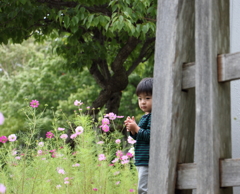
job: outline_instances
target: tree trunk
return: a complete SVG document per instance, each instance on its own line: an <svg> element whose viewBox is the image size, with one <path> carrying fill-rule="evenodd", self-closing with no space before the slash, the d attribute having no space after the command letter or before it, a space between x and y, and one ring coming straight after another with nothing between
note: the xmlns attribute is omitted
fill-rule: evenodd
<svg viewBox="0 0 240 194"><path fill-rule="evenodd" d="M112 94L108 101L106 105L106 111L107 113L112 112L116 114L118 114L118 108L119 108L122 95L122 92L116 92Z"/></svg>

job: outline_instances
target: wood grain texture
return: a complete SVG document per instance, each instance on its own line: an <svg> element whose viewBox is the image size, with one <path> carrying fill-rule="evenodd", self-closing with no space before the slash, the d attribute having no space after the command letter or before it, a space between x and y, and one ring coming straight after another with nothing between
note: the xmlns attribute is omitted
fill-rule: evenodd
<svg viewBox="0 0 240 194"><path fill-rule="evenodd" d="M229 81L233 80L240 79L240 52L238 52L236 53L222 54L218 56L218 81L221 82Z"/></svg>
<svg viewBox="0 0 240 194"><path fill-rule="evenodd" d="M182 74L182 89L185 90L192 88L196 87L195 86L195 63L193 62L191 63L187 63L183 65Z"/></svg>
<svg viewBox="0 0 240 194"><path fill-rule="evenodd" d="M197 164L193 163L186 163L184 164L178 164L178 170L177 181L176 188L179 189L192 189L196 188L197 182L196 178L197 176Z"/></svg>
<svg viewBox="0 0 240 194"><path fill-rule="evenodd" d="M195 61L194 54L194 0L167 0L158 0L158 7L157 26L155 52L154 78L153 97L152 119L151 130L151 143L149 170L148 193L155 194L162 194L185 193L191 193L191 191L175 191L176 180L177 176L177 163L193 162L194 137L195 117L195 93L194 89L182 92L182 63L189 61Z"/></svg>
<svg viewBox="0 0 240 194"><path fill-rule="evenodd" d="M196 96L196 134L195 138L196 148L197 178L197 185L196 194L231 194L232 192L231 188L227 189L220 189L219 158L231 158L231 135L230 112L230 88L229 83L218 83L217 76L217 63L216 56L220 53L229 53L229 0L212 0L204 1L195 1L196 20L195 41L196 61L195 59L196 71L196 80L195 84Z"/></svg>
<svg viewBox="0 0 240 194"><path fill-rule="evenodd" d="M225 159L220 161L220 167L221 173L220 171L221 177L221 186L224 187L240 186L240 159Z"/></svg>

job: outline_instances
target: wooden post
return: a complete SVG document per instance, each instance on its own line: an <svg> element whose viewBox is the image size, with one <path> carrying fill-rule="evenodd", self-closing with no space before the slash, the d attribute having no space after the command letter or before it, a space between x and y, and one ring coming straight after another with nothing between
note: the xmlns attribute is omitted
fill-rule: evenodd
<svg viewBox="0 0 240 194"><path fill-rule="evenodd" d="M153 97L152 122L151 127L151 144L149 170L148 193L153 194L171 194L175 193L175 189L177 172L176 168L178 163L193 162L194 138L195 116L195 90L182 91L182 65L184 62L195 61L194 42L194 0L185 0L181 1L177 0L158 0L157 32L156 36L154 76ZM189 191L177 191L183 193L189 193Z"/></svg>
<svg viewBox="0 0 240 194"><path fill-rule="evenodd" d="M196 97L196 134L195 138L196 148L197 178L197 194L232 194L232 188L224 189L220 188L220 172L219 164L221 158L231 158L231 142L230 107L230 88L229 83L218 83L217 74L217 58L218 54L229 53L229 0L195 0L196 22L195 34L196 54L195 53L196 59L195 63L196 67L195 83Z"/></svg>

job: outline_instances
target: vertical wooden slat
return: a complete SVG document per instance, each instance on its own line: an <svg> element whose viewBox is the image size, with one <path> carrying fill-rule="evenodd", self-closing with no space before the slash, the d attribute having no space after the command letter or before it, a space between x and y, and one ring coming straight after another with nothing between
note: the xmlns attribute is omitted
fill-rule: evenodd
<svg viewBox="0 0 240 194"><path fill-rule="evenodd" d="M217 55L220 53L225 53L229 52L229 0L195 0L196 24L195 33L196 55L196 64L196 84L195 88L196 92L196 134L195 138L196 144L197 181L197 194L232 194L231 188L227 189L220 189L219 163L219 159L229 157L231 156L230 114L230 90L229 83L218 83L217 76Z"/></svg>
<svg viewBox="0 0 240 194"><path fill-rule="evenodd" d="M177 163L193 162L194 137L195 117L195 105L194 88L185 92L182 91L182 63L190 61L195 61L194 54L194 0L159 0L158 3L157 29L156 36L154 76L153 99L152 119L151 130L151 142L148 189L148 193L155 194L172 194L175 192L176 178L176 171ZM191 193L191 191L177 191L177 193Z"/></svg>

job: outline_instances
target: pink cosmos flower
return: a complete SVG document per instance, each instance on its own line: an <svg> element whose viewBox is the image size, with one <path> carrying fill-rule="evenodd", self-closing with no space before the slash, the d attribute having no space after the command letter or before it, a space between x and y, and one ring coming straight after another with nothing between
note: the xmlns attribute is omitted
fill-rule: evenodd
<svg viewBox="0 0 240 194"><path fill-rule="evenodd" d="M59 126L58 130L61 131L65 130L65 128L60 128Z"/></svg>
<svg viewBox="0 0 240 194"><path fill-rule="evenodd" d="M77 167L81 165L78 163L74 164L73 163L72 167Z"/></svg>
<svg viewBox="0 0 240 194"><path fill-rule="evenodd" d="M90 108L90 106L85 107L89 110Z"/></svg>
<svg viewBox="0 0 240 194"><path fill-rule="evenodd" d="M117 116L117 115L112 112L110 112L110 113L105 115L105 117L107 117L111 120L115 120Z"/></svg>
<svg viewBox="0 0 240 194"><path fill-rule="evenodd" d="M1 136L0 139L1 144L2 143L6 143L8 140L9 139L5 136Z"/></svg>
<svg viewBox="0 0 240 194"><path fill-rule="evenodd" d="M102 120L102 125L109 125L110 121L108 120L110 119L104 118Z"/></svg>
<svg viewBox="0 0 240 194"><path fill-rule="evenodd" d="M116 152L116 156L119 158L123 156L123 152L120 150L119 150Z"/></svg>
<svg viewBox="0 0 240 194"><path fill-rule="evenodd" d="M64 184L69 184L71 182L67 181L64 181Z"/></svg>
<svg viewBox="0 0 240 194"><path fill-rule="evenodd" d="M136 143L136 139L135 141L132 137L129 136L127 140L128 142L128 143L132 144Z"/></svg>
<svg viewBox="0 0 240 194"><path fill-rule="evenodd" d="M43 147L44 146L44 142L39 142L38 145L39 147Z"/></svg>
<svg viewBox="0 0 240 194"><path fill-rule="evenodd" d="M116 185L120 184L120 181L118 181L115 183Z"/></svg>
<svg viewBox="0 0 240 194"><path fill-rule="evenodd" d="M128 151L126 155L130 158L134 157L133 156L133 154L129 152Z"/></svg>
<svg viewBox="0 0 240 194"><path fill-rule="evenodd" d="M129 192L135 192L135 190L134 189L130 189Z"/></svg>
<svg viewBox="0 0 240 194"><path fill-rule="evenodd" d="M12 134L8 136L8 140L12 142L16 141L17 137L15 134Z"/></svg>
<svg viewBox="0 0 240 194"><path fill-rule="evenodd" d="M91 190L98 191L98 189L96 188L94 188Z"/></svg>
<svg viewBox="0 0 240 194"><path fill-rule="evenodd" d="M80 106L84 103L83 102L76 100L74 102L75 107L76 106Z"/></svg>
<svg viewBox="0 0 240 194"><path fill-rule="evenodd" d="M122 142L120 141L122 140L119 139L115 140L116 145L117 144L120 144Z"/></svg>
<svg viewBox="0 0 240 194"><path fill-rule="evenodd" d="M70 137L71 139L75 139L76 138L78 134L74 133L76 134L72 134Z"/></svg>
<svg viewBox="0 0 240 194"><path fill-rule="evenodd" d="M64 169L60 168L57 168L58 173L61 174L65 174L65 173Z"/></svg>
<svg viewBox="0 0 240 194"><path fill-rule="evenodd" d="M104 141L100 141L98 142L96 143L98 144L104 144Z"/></svg>
<svg viewBox="0 0 240 194"><path fill-rule="evenodd" d="M2 184L0 184L0 193L4 194L6 191L6 187Z"/></svg>
<svg viewBox="0 0 240 194"><path fill-rule="evenodd" d="M12 155L17 155L17 151L13 150L12 153Z"/></svg>
<svg viewBox="0 0 240 194"><path fill-rule="evenodd" d="M124 116L115 116L118 118L124 118Z"/></svg>
<svg viewBox="0 0 240 194"><path fill-rule="evenodd" d="M112 163L114 163L118 162L119 158L114 158L116 159L112 160Z"/></svg>
<svg viewBox="0 0 240 194"><path fill-rule="evenodd" d="M2 113L0 111L0 125L3 125L4 121L4 117Z"/></svg>
<svg viewBox="0 0 240 194"><path fill-rule="evenodd" d="M63 134L59 137L62 139L67 139L68 137L68 135L67 134Z"/></svg>
<svg viewBox="0 0 240 194"><path fill-rule="evenodd" d="M54 149L49 151L51 153L53 153L57 150Z"/></svg>
<svg viewBox="0 0 240 194"><path fill-rule="evenodd" d="M130 162L128 156L125 155L120 158L121 160L121 164L126 164Z"/></svg>
<svg viewBox="0 0 240 194"><path fill-rule="evenodd" d="M55 152L53 152L51 156L52 158L56 158L57 157L57 153Z"/></svg>
<svg viewBox="0 0 240 194"><path fill-rule="evenodd" d="M106 160L106 158L104 154L99 154L99 156L98 160L101 161Z"/></svg>
<svg viewBox="0 0 240 194"><path fill-rule="evenodd" d="M121 161L121 164L126 164L130 162L129 160L125 160Z"/></svg>
<svg viewBox="0 0 240 194"><path fill-rule="evenodd" d="M34 108L37 108L40 104L39 105L39 101L36 100L32 100L30 103L30 106Z"/></svg>
<svg viewBox="0 0 240 194"><path fill-rule="evenodd" d="M75 130L76 134L81 135L79 134L83 133L84 130L82 126L78 126Z"/></svg>
<svg viewBox="0 0 240 194"><path fill-rule="evenodd" d="M124 155L119 159L123 160L127 160L128 158L128 156Z"/></svg>
<svg viewBox="0 0 240 194"><path fill-rule="evenodd" d="M64 180L64 181L69 180L69 177L65 177Z"/></svg>
<svg viewBox="0 0 240 194"><path fill-rule="evenodd" d="M15 159L20 160L21 158L22 157L19 156L15 157Z"/></svg>
<svg viewBox="0 0 240 194"><path fill-rule="evenodd" d="M37 152L40 156L43 152L42 150L38 150Z"/></svg>
<svg viewBox="0 0 240 194"><path fill-rule="evenodd" d="M51 132L47 132L46 134L46 138L53 138L54 136L55 135Z"/></svg>
<svg viewBox="0 0 240 194"><path fill-rule="evenodd" d="M56 188L59 189L63 186L60 185L57 185Z"/></svg>
<svg viewBox="0 0 240 194"><path fill-rule="evenodd" d="M101 127L104 132L108 132L110 130L108 125L101 125Z"/></svg>

